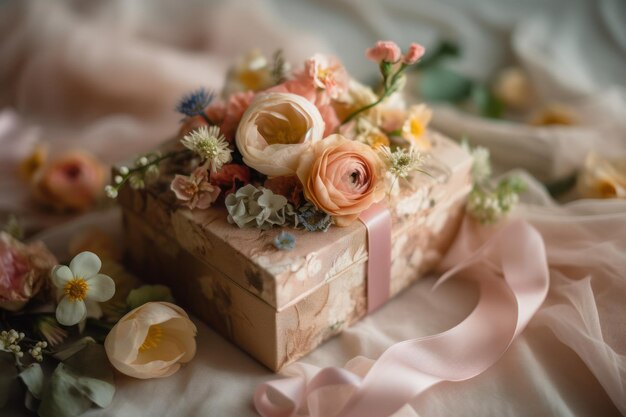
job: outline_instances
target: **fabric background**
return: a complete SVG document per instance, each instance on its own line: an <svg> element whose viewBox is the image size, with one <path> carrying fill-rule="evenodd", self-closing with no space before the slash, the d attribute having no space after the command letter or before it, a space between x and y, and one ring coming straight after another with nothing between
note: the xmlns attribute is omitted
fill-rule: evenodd
<svg viewBox="0 0 626 417"><path fill-rule="evenodd" d="M609 155L626 154L626 5L622 0L436 1L415 0L217 1L116 0L112 1L18 1L0 3L0 119L0 213L19 212L32 230L46 228L39 236L61 256L68 236L86 224L119 226L118 212L96 213L67 223L67 218L35 211L14 174L15 163L39 140L52 141L55 151L76 147L87 148L109 164L152 147L175 133L178 116L171 110L182 93L202 85L219 88L229 61L256 46L269 54L280 45L293 63L316 51L336 53L355 76L366 81L375 77L375 66L366 64L362 50L378 39L393 39L404 45L416 40L432 48L442 36L459 41L464 52L457 68L480 80L489 80L498 68L516 60L528 71L543 100L562 100L579 110L582 124L574 127L538 128L502 121L486 121L440 105L435 110L434 127L453 136L467 135L476 143L488 146L501 171L520 167L530 187L515 215L527 218L542 234L546 242L552 284L546 303L523 334L494 368L471 381L439 385L397 414L405 416L536 416L612 416L626 413L626 202L583 200L559 206L548 197L539 182L564 178L580 165L589 149ZM113 404L105 410L91 410L89 416L184 415L253 416L251 398L256 383L273 377L271 373L197 321L199 351L194 361L169 379L146 381L117 376L118 389ZM302 359L317 366L342 365L358 354L373 359L394 342L442 331L461 321L477 301L474 287L458 279L431 293L434 278L426 278L378 311Z"/></svg>

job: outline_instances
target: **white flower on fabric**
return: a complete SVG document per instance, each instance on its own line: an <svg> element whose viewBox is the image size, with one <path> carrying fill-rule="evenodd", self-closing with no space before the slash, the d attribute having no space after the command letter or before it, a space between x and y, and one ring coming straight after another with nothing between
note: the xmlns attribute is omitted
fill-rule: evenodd
<svg viewBox="0 0 626 417"><path fill-rule="evenodd" d="M56 320L63 325L70 326L81 322L87 315L86 301L104 302L110 299L115 293L115 283L109 276L99 273L101 266L101 261L98 256L91 252L80 252L73 258L69 266L61 265L55 266L51 273L52 281L56 287L62 290L63 295L56 309Z"/></svg>

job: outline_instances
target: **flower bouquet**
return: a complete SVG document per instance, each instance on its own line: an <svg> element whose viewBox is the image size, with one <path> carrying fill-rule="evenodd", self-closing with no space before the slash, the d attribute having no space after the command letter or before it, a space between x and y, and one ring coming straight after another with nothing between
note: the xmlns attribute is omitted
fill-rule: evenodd
<svg viewBox="0 0 626 417"><path fill-rule="evenodd" d="M269 60L256 51L244 57L230 69L221 95L201 89L183 97L176 109L184 115L178 137L160 149L136 159L133 165L117 166L106 192L122 204L129 260L147 279L170 285L177 300L273 370L301 356L387 300L434 266L453 238L470 191L472 159L468 152L451 140L428 129L431 112L424 104L407 106L402 93L407 71L424 55L424 48L414 43L403 53L394 42L379 42L365 53L380 68L381 84L372 89L351 78L338 58L317 54L292 71L279 51ZM380 274L370 272L377 267L386 272L380 283L369 281Z"/></svg>
<svg viewBox="0 0 626 417"><path fill-rule="evenodd" d="M76 237L70 244L70 252L76 254L67 265L59 265L55 257L42 242L24 243L5 231L0 233L0 410L8 404L15 409L20 389L25 393L25 407L43 417L70 417L80 415L92 406L107 407L115 394L114 368L123 374L141 379L165 377L177 371L183 363L189 362L195 354L196 327L181 308L175 305L169 289L162 286L143 285L122 267L118 247L107 234L101 231L89 231Z"/></svg>

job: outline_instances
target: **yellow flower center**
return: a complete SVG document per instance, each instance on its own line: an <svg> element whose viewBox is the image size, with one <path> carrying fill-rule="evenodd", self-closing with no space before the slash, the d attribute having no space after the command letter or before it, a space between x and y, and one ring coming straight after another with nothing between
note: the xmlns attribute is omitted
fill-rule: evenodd
<svg viewBox="0 0 626 417"><path fill-rule="evenodd" d="M70 300L75 302L78 301L83 301L86 297L88 289L88 285L85 279L81 278L74 278L66 283L64 287L64 294L69 297Z"/></svg>
<svg viewBox="0 0 626 417"><path fill-rule="evenodd" d="M414 138L418 138L422 136L425 132L425 128L421 121L416 118L412 118L410 122L410 133Z"/></svg>
<svg viewBox="0 0 626 417"><path fill-rule="evenodd" d="M157 325L150 326L147 334L142 344L139 349L141 352L157 347L160 342L162 338L163 332L161 326Z"/></svg>

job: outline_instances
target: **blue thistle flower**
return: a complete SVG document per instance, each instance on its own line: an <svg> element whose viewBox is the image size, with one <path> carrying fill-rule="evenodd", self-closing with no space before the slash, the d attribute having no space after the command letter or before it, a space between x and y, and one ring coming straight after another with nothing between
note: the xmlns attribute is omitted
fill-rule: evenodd
<svg viewBox="0 0 626 417"><path fill-rule="evenodd" d="M312 232L319 231L326 232L333 222L331 216L324 212L319 210L312 203L306 203L299 209L299 213L296 214L297 220L297 224L301 224L307 231Z"/></svg>
<svg viewBox="0 0 626 417"><path fill-rule="evenodd" d="M287 250L287 251L291 250L295 247L296 241L295 236L290 233L282 231L274 238L274 245L277 249L282 250Z"/></svg>
<svg viewBox="0 0 626 417"><path fill-rule="evenodd" d="M184 96L180 101L176 107L176 110L186 116L190 117L198 115L202 115L204 111L214 98L214 93L201 88Z"/></svg>

